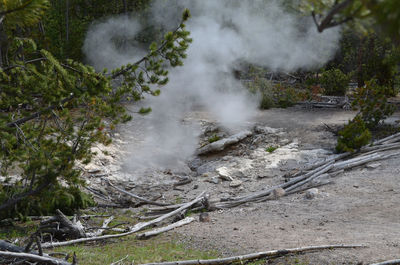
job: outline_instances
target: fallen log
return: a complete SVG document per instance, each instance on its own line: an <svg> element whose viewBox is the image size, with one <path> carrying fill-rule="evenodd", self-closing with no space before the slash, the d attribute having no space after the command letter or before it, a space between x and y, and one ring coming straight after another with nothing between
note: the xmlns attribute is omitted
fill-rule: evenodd
<svg viewBox="0 0 400 265"><path fill-rule="evenodd" d="M290 254L296 254L304 252L316 251L328 249L350 248L354 248L367 247L363 245L324 245L322 246L313 246L297 248L274 250L262 252L253 253L245 255L229 257L225 258L204 260L195 260L177 261L157 263L147 263L141 265L212 265L217 264L219 265L224 264L228 264L236 262L242 262L246 261L259 259L263 258L274 257L282 256Z"/></svg>
<svg viewBox="0 0 400 265"><path fill-rule="evenodd" d="M113 185L108 179L104 179L108 185L117 190L138 200L145 203L152 205L162 206L166 206L170 204L156 202L139 196L127 191Z"/></svg>
<svg viewBox="0 0 400 265"><path fill-rule="evenodd" d="M64 260L48 256L42 256L34 254L28 253L21 253L5 251L0 251L0 257L14 258L18 258L18 259L30 261L35 262L40 262L45 264L64 265L72 265L72 264Z"/></svg>
<svg viewBox="0 0 400 265"><path fill-rule="evenodd" d="M139 239L145 239L162 233L190 223L194 221L196 219L192 217L186 217L186 218L177 222L171 224L167 226L158 228L150 231L144 232L146 233L138 234L136 237Z"/></svg>
<svg viewBox="0 0 400 265"><path fill-rule="evenodd" d="M146 228L161 222L166 219L179 214L183 211L189 208L198 202L203 200L205 197L205 193L204 191L193 200L189 202L184 204L179 208L173 211L148 222L142 222L137 224L130 228L128 232L118 234L98 236L99 237L82 238L74 240L59 242L54 242L46 243L42 244L42 248L46 248L63 246L75 244L79 243L95 241L104 240L108 239L121 237L133 234Z"/></svg>
<svg viewBox="0 0 400 265"><path fill-rule="evenodd" d="M369 264L372 265L396 265L400 264L400 259L396 259L394 260L382 261L384 262Z"/></svg>
<svg viewBox="0 0 400 265"><path fill-rule="evenodd" d="M241 132L233 135L227 138L222 139L209 144L201 148L197 151L197 155L204 155L210 153L218 152L224 150L225 148L229 146L237 143L253 134L251 131L246 130L246 131Z"/></svg>

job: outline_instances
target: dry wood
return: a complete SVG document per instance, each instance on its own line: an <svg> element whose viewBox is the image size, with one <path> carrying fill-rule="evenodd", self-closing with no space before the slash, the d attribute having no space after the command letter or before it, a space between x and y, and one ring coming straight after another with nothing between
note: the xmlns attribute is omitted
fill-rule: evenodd
<svg viewBox="0 0 400 265"><path fill-rule="evenodd" d="M120 192L130 196L140 201L147 203L147 204L161 206L166 206L170 204L161 203L150 200L147 199L139 196L127 191L113 185L108 179L104 179L108 185L109 185Z"/></svg>
<svg viewBox="0 0 400 265"><path fill-rule="evenodd" d="M126 255L125 257L110 264L111 265L117 265L121 263L122 261L126 260L129 256L130 255Z"/></svg>
<svg viewBox="0 0 400 265"><path fill-rule="evenodd" d="M400 259L396 259L394 260L390 260L378 263L369 264L372 265L396 265L400 264Z"/></svg>
<svg viewBox="0 0 400 265"><path fill-rule="evenodd" d="M323 168L323 169L312 175L306 179L302 181L295 183L295 184L288 187L284 190L287 192L291 191L307 183L308 183L319 176L327 172L332 169L334 165L330 164L329 165Z"/></svg>
<svg viewBox="0 0 400 265"><path fill-rule="evenodd" d="M45 263L45 264L64 265L70 265L72 264L68 262L63 260L48 256L41 256L33 254L27 253L20 253L4 251L0 251L0 257L15 258L16 258L29 261Z"/></svg>
<svg viewBox="0 0 400 265"><path fill-rule="evenodd" d="M209 144L199 149L197 153L198 155L202 155L210 153L217 152L224 150L225 148L229 146L237 143L253 134L251 131L246 130L231 136L227 138L222 139Z"/></svg>
<svg viewBox="0 0 400 265"><path fill-rule="evenodd" d="M204 260L194 260L178 261L158 263L148 263L144 265L200 265L227 264L235 262L240 262L259 259L263 258L272 257L283 256L289 254L295 254L305 252L321 250L329 249L348 248L353 248L366 247L362 245L324 245L320 246L311 246L298 248L275 250L267 251L248 254L246 255L229 257L225 258Z"/></svg>
<svg viewBox="0 0 400 265"><path fill-rule="evenodd" d="M396 134L391 135L382 139L378 140L373 143L375 145L384 143L388 141L397 138L395 139L400 139L400 133L396 133Z"/></svg>
<svg viewBox="0 0 400 265"><path fill-rule="evenodd" d="M86 237L93 237L101 235L106 228L107 228L109 224L114 218L114 216L110 216L110 217L104 220L101 229L100 227L97 231L86 233Z"/></svg>
<svg viewBox="0 0 400 265"><path fill-rule="evenodd" d="M327 165L323 165L301 176L296 177L285 183L280 184L268 189L264 191L253 193L249 195L232 199L231 201L218 203L214 206L217 208L223 209L224 208L232 208L244 203L256 201L263 197L265 197L278 188L284 188L284 189L293 185L308 178L309 177L319 173L317 172L325 172L326 168L331 166L333 164L334 160L330 160Z"/></svg>
<svg viewBox="0 0 400 265"><path fill-rule="evenodd" d="M186 217L186 218L177 222L176 222L164 227L157 228L153 230L145 232L136 236L139 239L145 239L162 233L190 223L194 221L196 219L192 217Z"/></svg>
<svg viewBox="0 0 400 265"><path fill-rule="evenodd" d="M130 231L124 233L111 235L105 235L96 237L86 238L82 238L74 240L67 241L61 242L54 242L46 243L42 244L42 248L46 248L64 246L69 245L86 242L102 240L121 237L125 236L130 235L139 231L143 230L143 229L161 222L166 219L179 214L183 211L189 208L198 202L202 201L204 198L205 192L203 192L193 200L189 202L184 204L179 208L173 211L148 222L139 223L130 228Z"/></svg>

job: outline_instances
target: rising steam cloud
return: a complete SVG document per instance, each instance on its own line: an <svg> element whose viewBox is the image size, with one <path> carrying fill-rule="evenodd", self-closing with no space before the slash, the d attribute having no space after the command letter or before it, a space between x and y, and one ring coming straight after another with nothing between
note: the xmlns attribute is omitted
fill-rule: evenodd
<svg viewBox="0 0 400 265"><path fill-rule="evenodd" d="M339 29L332 29L320 34L310 18L299 17L286 11L279 5L279 1L260 0L156 0L152 4L153 23L173 30L179 22L183 8L189 8L192 14L187 26L193 40L183 67L170 69L170 83L162 89L161 96L148 98L146 103L152 107L153 112L143 120L141 128L144 136L140 144L132 144L132 154L127 160L131 168L162 167L171 167L191 156L194 152L197 145L197 129L191 125L181 123L185 115L195 104L204 106L221 125L232 130L243 125L253 117L258 102L248 94L240 82L233 77L232 71L241 61L265 66L273 70L290 71L321 66L329 60L335 52L339 37ZM84 48L88 61L98 69L117 67L140 57L146 52L131 44L118 49L112 39L122 35L132 38L143 26L136 19L124 17L112 18L91 28L87 35Z"/></svg>

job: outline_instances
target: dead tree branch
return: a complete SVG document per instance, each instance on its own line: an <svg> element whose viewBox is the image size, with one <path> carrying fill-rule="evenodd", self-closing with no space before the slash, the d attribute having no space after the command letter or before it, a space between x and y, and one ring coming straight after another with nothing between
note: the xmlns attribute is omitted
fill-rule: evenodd
<svg viewBox="0 0 400 265"><path fill-rule="evenodd" d="M316 251L328 249L351 248L355 248L366 247L363 245L325 245L321 246L313 246L297 248L288 249L274 250L262 252L253 253L245 255L240 256L236 256L218 259L202 260L194 260L178 261L159 263L148 263L143 265L210 265L219 264L217 265L225 264L229 264L235 262L242 262L246 261L259 259L263 258L274 257L282 256L290 254L296 254L304 252Z"/></svg>

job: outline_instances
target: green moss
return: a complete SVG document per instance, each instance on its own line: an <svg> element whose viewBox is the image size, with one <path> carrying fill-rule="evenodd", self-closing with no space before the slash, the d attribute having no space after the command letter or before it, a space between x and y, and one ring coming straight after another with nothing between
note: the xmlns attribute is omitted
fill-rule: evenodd
<svg viewBox="0 0 400 265"><path fill-rule="evenodd" d="M221 139L221 137L216 134L213 134L212 136L208 138L208 142L211 143L215 142Z"/></svg>
<svg viewBox="0 0 400 265"><path fill-rule="evenodd" d="M270 146L266 148L266 151L270 153L274 152L277 148L278 150L278 147L274 146Z"/></svg>

